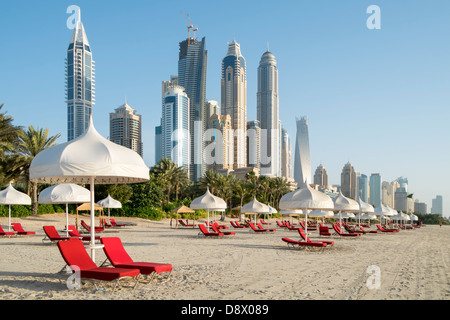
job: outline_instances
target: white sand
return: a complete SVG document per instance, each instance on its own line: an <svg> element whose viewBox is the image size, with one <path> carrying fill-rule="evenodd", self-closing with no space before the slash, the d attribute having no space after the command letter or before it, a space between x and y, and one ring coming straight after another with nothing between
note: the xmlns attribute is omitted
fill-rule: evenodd
<svg viewBox="0 0 450 320"><path fill-rule="evenodd" d="M36 235L13 238L0 238L0 300L7 300L162 300L332 300L388 300L393 299L410 300L450 300L450 227L428 226L410 231L404 231L394 234L366 234L356 239L331 237L335 242L335 246L324 250L291 250L281 241L282 237L299 238L298 232L281 229L269 234L257 234L246 229L235 229L226 221L230 231L237 232L236 236L221 239L198 237L198 229L184 228L172 229L167 220L157 222L134 218L115 218L119 222L131 222L135 225L113 231L103 232L100 236L119 236L131 257L136 261L161 262L173 264L173 271L169 282L156 281L150 284L141 284L134 290L124 288L113 292L109 289L96 292L88 282L79 290L69 290L65 282L69 275L57 273L65 264L55 244L43 243L44 234L41 226L54 225L62 231L65 221L65 214L51 214L24 218L12 218L13 222L21 222L25 230L36 231ZM368 289L367 280L372 275L366 272L369 266L376 266L380 272L380 288ZM97 250L96 261L99 265L106 258L102 250ZM6 230L7 218L0 218L0 222ZM315 230L309 235L313 240L319 238ZM75 218L71 215L69 223L74 224ZM83 219L89 221L89 217L84 215Z"/></svg>

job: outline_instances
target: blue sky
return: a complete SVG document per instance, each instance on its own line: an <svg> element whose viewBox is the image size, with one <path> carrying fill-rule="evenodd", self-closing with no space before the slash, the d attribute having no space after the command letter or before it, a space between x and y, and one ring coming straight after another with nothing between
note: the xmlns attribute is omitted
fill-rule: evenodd
<svg viewBox="0 0 450 320"><path fill-rule="evenodd" d="M409 191L431 208L431 199L440 193L444 198L444 215L450 216L449 168L450 158L449 138L450 44L448 37L450 30L450 2L446 0L383 1L379 0L232 1L125 1L29 1L18 0L0 3L0 103L5 103L4 109L13 116L17 125L49 128L52 134L61 133L60 143L66 141L66 109L64 93L64 59L72 32L66 25L68 5L78 5L96 63L96 104L94 110L94 122L98 131L106 138L109 134L109 113L126 101L143 116L144 159L149 166L154 164L154 129L161 116L161 83L177 73L178 43L187 37L187 28L181 13L189 14L194 25L198 25L197 37L205 36L208 53L207 99L220 101L220 67L229 42L236 39L247 62L248 100L248 120L256 119L256 70L261 57L268 45L277 58L279 73L280 119L295 143L295 117L308 116L310 124L311 164L314 170L320 163L326 167L331 184L339 184L341 171L346 162L352 163L357 171L365 174L380 173L384 181L391 181L402 175L409 179ZM368 30L366 8L377 4L381 10L381 30Z"/></svg>

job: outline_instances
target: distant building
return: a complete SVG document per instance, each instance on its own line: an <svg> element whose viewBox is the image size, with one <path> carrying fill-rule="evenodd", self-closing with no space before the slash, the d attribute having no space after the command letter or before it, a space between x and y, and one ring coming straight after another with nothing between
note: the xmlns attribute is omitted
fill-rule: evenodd
<svg viewBox="0 0 450 320"><path fill-rule="evenodd" d="M437 195L435 199L432 199L432 204L431 213L434 214L438 214L443 215L443 198L441 195Z"/></svg>
<svg viewBox="0 0 450 320"><path fill-rule="evenodd" d="M247 90L246 67L246 61L241 53L240 46L234 39L233 42L228 44L228 48L226 56L222 59L221 88L221 115L230 115L233 132L233 145L234 149L233 156L233 169L243 167L247 167L247 146L246 142L247 116Z"/></svg>
<svg viewBox="0 0 450 320"><path fill-rule="evenodd" d="M291 179L292 177L292 154L291 143L289 135L287 131L288 130L282 129L282 142L281 163L281 176L287 179Z"/></svg>
<svg viewBox="0 0 450 320"><path fill-rule="evenodd" d="M190 130L189 157L190 177L192 181L198 181L204 173L206 169L203 159L203 153L204 147L203 134L206 129L208 119L205 113L206 91L207 61L207 50L205 49L206 43L205 37L200 41L188 35L188 38L179 43L179 49L178 72L177 84L183 87L189 99L189 126Z"/></svg>
<svg viewBox="0 0 450 320"><path fill-rule="evenodd" d="M262 56L257 71L257 120L259 121L261 129L261 175L281 176L281 145L279 111L278 82L278 75L277 62L273 53L266 51Z"/></svg>
<svg viewBox="0 0 450 320"><path fill-rule="evenodd" d="M382 201L382 182L381 175L378 173L372 173L369 180L370 190L370 196L369 203L376 207L380 206Z"/></svg>
<svg viewBox="0 0 450 320"><path fill-rule="evenodd" d="M162 126L160 125L155 127L155 164L159 163L161 161L162 157L162 147L161 143L162 135L161 137L162 130Z"/></svg>
<svg viewBox="0 0 450 320"><path fill-rule="evenodd" d="M248 167L254 167L260 169L260 173L262 174L261 167L261 126L260 122L257 119L252 121L247 121L247 161Z"/></svg>
<svg viewBox="0 0 450 320"><path fill-rule="evenodd" d="M348 162L343 168L342 172L341 173L341 191L344 196L356 200L356 174L353 166Z"/></svg>
<svg viewBox="0 0 450 320"><path fill-rule="evenodd" d="M362 173L359 177L358 186L358 191L357 191L359 198L363 201L367 203L369 202L369 181L367 175L363 174Z"/></svg>
<svg viewBox="0 0 450 320"><path fill-rule="evenodd" d="M303 117L300 119L296 119L297 128L296 137L295 151L294 166L294 179L300 187L306 180L309 185L312 183L312 176L310 158L309 135L309 123L307 117Z"/></svg>
<svg viewBox="0 0 450 320"><path fill-rule="evenodd" d="M190 151L189 102L189 98L185 92L183 87L175 85L168 88L163 98L161 129L161 157L170 159L178 166L183 166L190 174Z"/></svg>
<svg viewBox="0 0 450 320"><path fill-rule="evenodd" d="M134 109L126 103L125 104L115 109L115 113L110 113L110 140L118 144L126 147L135 151L142 157L143 155L142 130L142 119L141 115L138 115Z"/></svg>
<svg viewBox="0 0 450 320"><path fill-rule="evenodd" d="M222 115L215 113L209 118L207 129L205 133L205 140L206 146L204 151L206 170L213 170L217 171L223 169L232 170L233 166L232 161L232 145L230 141L232 138L231 117L228 115Z"/></svg>
<svg viewBox="0 0 450 320"><path fill-rule="evenodd" d="M319 187L326 188L328 187L328 176L327 172L325 168L321 163L316 169L314 176L314 184L318 185Z"/></svg>
<svg viewBox="0 0 450 320"><path fill-rule="evenodd" d="M67 134L68 142L82 135L88 127L93 107L95 103L95 63L93 59L91 48L86 35L84 27L80 18L76 24L67 52L66 65L66 91L67 113Z"/></svg>
<svg viewBox="0 0 450 320"><path fill-rule="evenodd" d="M414 203L414 212L416 212L425 215L423 214L427 214L427 204L423 202L419 202L419 201L417 198Z"/></svg>

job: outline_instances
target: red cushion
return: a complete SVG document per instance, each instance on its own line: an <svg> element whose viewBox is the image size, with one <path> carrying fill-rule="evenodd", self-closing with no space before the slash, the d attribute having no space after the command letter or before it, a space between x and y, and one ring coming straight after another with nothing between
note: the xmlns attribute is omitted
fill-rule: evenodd
<svg viewBox="0 0 450 320"><path fill-rule="evenodd" d="M139 269L112 268L106 267L100 267L81 271L81 278L87 278L100 280L107 281L112 281L122 277L128 276L131 277L135 277L139 275Z"/></svg>

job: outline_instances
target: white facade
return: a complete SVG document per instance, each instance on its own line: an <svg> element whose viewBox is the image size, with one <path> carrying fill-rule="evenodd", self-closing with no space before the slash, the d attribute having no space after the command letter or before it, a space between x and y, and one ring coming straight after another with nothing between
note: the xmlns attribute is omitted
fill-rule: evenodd
<svg viewBox="0 0 450 320"><path fill-rule="evenodd" d="M178 166L184 166L189 172L190 168L190 152L189 107L189 99L182 86L170 86L163 97L161 129L161 140L162 158L169 158Z"/></svg>

